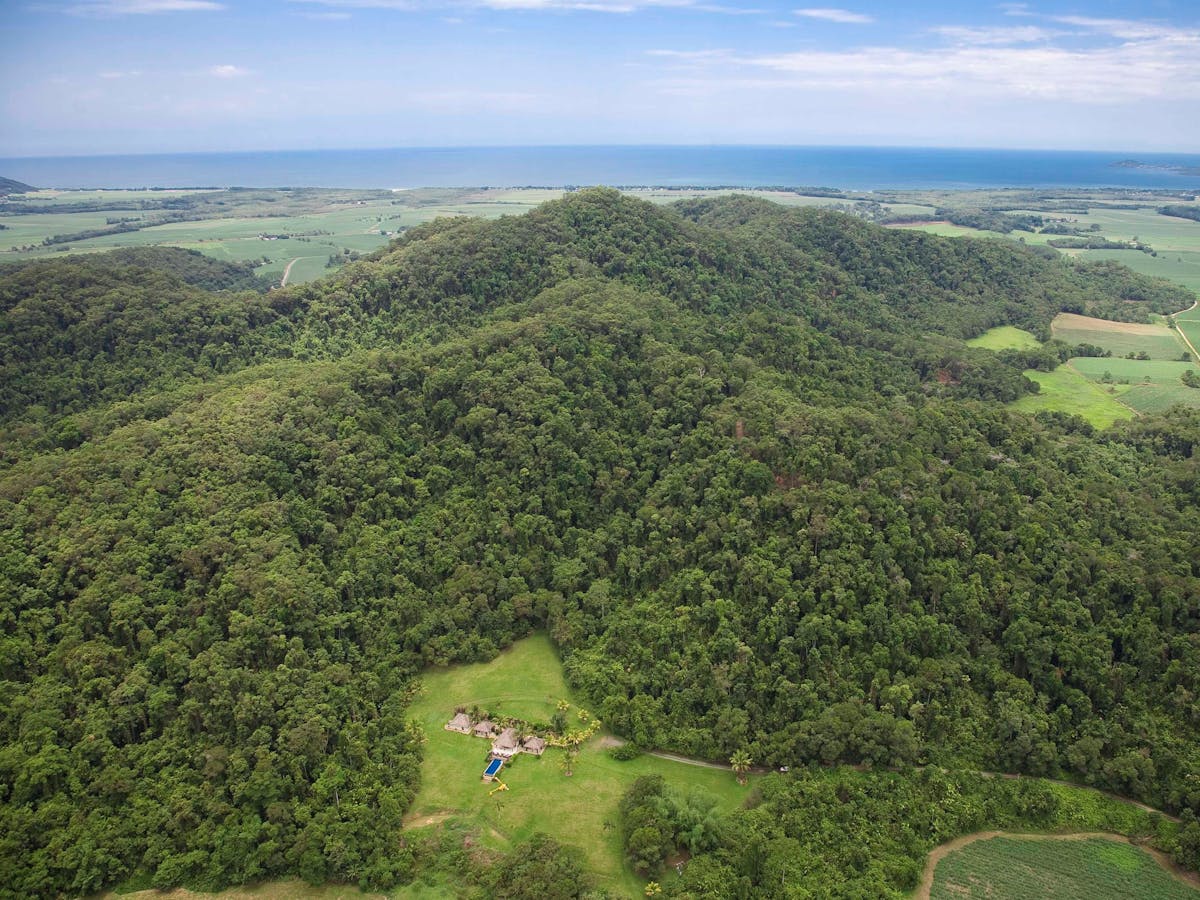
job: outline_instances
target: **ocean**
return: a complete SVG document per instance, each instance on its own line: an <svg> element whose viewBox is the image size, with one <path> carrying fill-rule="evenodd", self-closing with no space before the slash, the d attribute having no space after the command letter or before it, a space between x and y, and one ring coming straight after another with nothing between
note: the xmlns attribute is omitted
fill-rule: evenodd
<svg viewBox="0 0 1200 900"><path fill-rule="evenodd" d="M1181 174L1176 168L1200 169L1200 154L1164 154L1064 151L854 147L709 146L568 146L560 147L482 147L157 154L26 158L0 158L0 175L44 188L297 187L372 188L566 186L570 185L657 186L829 187L850 190L1058 187L1079 188L1104 187L1200 191L1200 174ZM1130 158L1145 164L1139 167L1113 165Z"/></svg>

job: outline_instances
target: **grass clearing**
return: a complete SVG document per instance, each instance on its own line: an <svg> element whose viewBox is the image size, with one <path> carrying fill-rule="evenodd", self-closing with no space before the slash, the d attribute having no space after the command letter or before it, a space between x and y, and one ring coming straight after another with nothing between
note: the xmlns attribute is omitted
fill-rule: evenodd
<svg viewBox="0 0 1200 900"><path fill-rule="evenodd" d="M644 755L629 761L615 761L604 748L601 734L584 744L570 778L559 770L560 751L551 747L541 758L520 754L499 775L510 790L489 796L491 787L480 780L490 743L443 729L456 707L477 705L491 711L545 721L552 716L558 699L573 703L568 718L577 715L577 699L565 683L560 662L548 636L537 635L518 642L491 662L430 671L422 677L424 689L409 711L423 726L427 737L420 789L407 818L414 828L424 819L438 820L447 814L478 829L485 844L502 850L540 830L583 851L588 868L602 887L623 896L640 896L643 884L624 863L620 844L618 802L637 776L656 773L678 788L702 790L716 798L722 813L739 807L752 787L738 785L732 771L706 768Z"/></svg>
<svg viewBox="0 0 1200 900"><path fill-rule="evenodd" d="M1027 370L1024 374L1039 384L1041 392L1024 396L1013 402L1012 407L1023 412L1056 411L1081 416L1097 428L1106 428L1118 421L1133 418L1134 411L1116 399L1122 392L1113 386L1113 393L1090 381L1067 363L1050 372Z"/></svg>
<svg viewBox="0 0 1200 900"><path fill-rule="evenodd" d="M966 341L969 347L993 350L1016 349L1035 349L1041 346L1041 342L1030 332L1011 326L999 326L990 329L983 334Z"/></svg>
<svg viewBox="0 0 1200 900"><path fill-rule="evenodd" d="M1178 360L1187 349L1176 333L1163 324L1142 324L1117 322L1069 313L1060 313L1051 324L1051 331L1053 336L1069 344L1089 343L1110 351L1117 357L1123 357L1130 353L1145 352L1154 360Z"/></svg>
<svg viewBox="0 0 1200 900"><path fill-rule="evenodd" d="M1168 872L1147 852L1123 841L1092 837L1077 840L1034 836L998 836L979 840L951 852L938 863L930 896L936 900L964 900L987 897L991 900L1023 900L1034 897L1050 900L1073 900L1084 897L1095 900L1197 900L1200 891Z"/></svg>

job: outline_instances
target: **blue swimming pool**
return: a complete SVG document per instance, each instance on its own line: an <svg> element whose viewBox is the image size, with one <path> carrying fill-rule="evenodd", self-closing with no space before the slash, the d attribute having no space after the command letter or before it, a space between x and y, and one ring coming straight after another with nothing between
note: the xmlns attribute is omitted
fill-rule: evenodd
<svg viewBox="0 0 1200 900"><path fill-rule="evenodd" d="M495 776L499 771L503 764L503 760L499 758L495 758L490 761L484 773L484 777L490 778Z"/></svg>

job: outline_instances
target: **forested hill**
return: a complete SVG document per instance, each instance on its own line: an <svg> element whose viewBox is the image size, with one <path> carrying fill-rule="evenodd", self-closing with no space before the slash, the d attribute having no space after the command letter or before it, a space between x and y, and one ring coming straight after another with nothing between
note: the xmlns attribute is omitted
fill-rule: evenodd
<svg viewBox="0 0 1200 900"><path fill-rule="evenodd" d="M404 715L412 677L426 664L488 658L515 638L543 627L555 638L570 676L609 727L639 743L722 760L743 749L758 763L939 764L1053 775L1100 785L1191 816L1200 805L1200 472L1200 417L1180 412L1097 435L1080 419L1018 416L989 399L1028 388L1019 371L956 337L1004 321L1046 321L1063 304L1151 297L1161 286L1123 271L1113 279L1023 250L886 232L838 216L757 208L737 198L684 209L700 222L605 191L586 191L516 219L432 223L333 279L269 294L213 294L146 267L63 260L2 277L5 384L17 384L0 473L0 864L11 896L84 893L137 876L154 885L216 886L285 874L386 886L410 877L416 864L397 836L417 783L422 740ZM1200 825L1178 855L1195 867Z"/></svg>
<svg viewBox="0 0 1200 900"><path fill-rule="evenodd" d="M11 179L0 177L0 198L9 194L21 194L36 191L37 189L27 184L16 181Z"/></svg>

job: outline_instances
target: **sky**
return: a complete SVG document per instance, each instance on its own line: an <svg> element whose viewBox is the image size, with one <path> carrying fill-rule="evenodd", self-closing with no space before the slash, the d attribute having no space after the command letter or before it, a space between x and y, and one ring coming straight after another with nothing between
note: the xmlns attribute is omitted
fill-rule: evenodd
<svg viewBox="0 0 1200 900"><path fill-rule="evenodd" d="M0 0L0 157L240 150L580 144L744 144L918 146L1200 152L1200 0L986 3L940 0L821 6L754 0L41 0Z"/></svg>

